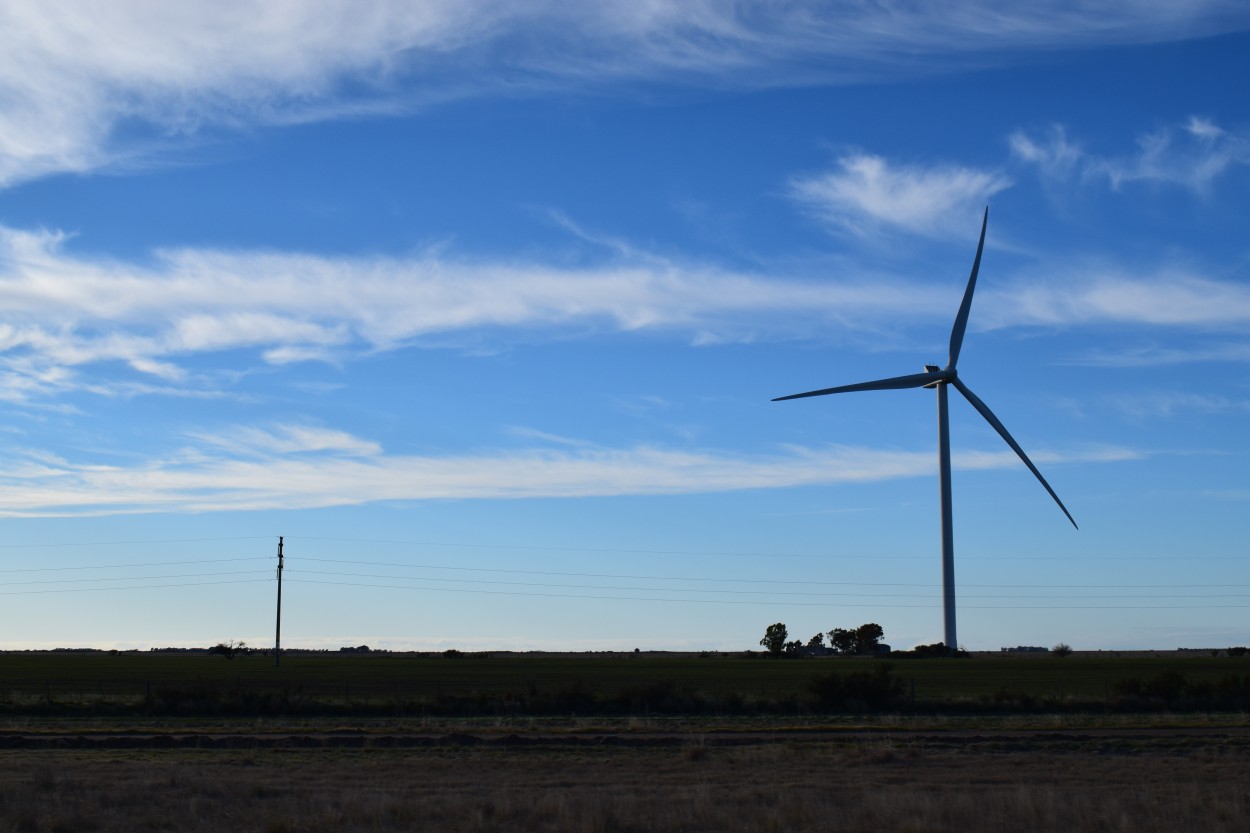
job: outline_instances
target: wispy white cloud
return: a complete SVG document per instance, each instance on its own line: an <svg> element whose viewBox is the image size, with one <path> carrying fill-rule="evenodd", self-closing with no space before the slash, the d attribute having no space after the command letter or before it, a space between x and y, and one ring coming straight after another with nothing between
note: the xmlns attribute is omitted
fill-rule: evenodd
<svg viewBox="0 0 1250 833"><path fill-rule="evenodd" d="M1010 180L1000 173L957 166L932 167L893 165L882 157L864 154L852 154L838 159L838 170L793 179L791 183L791 195L818 217L836 228L862 236L881 228L900 228L913 233L934 234L948 232L958 220L975 218L991 196L1010 186Z"/></svg>
<svg viewBox="0 0 1250 833"><path fill-rule="evenodd" d="M53 5L15 0L0 11L0 184L58 171L83 171L142 153L146 148L210 128L328 117L377 104L389 73L407 50L455 49L490 31L498 19L488 4L335 2L313 5L288 0L164 3L147 0L124 0L106 7L80 1ZM345 97L342 87L350 81L364 92ZM129 121L140 134L127 136L117 128Z"/></svg>
<svg viewBox="0 0 1250 833"><path fill-rule="evenodd" d="M508 434L524 439L537 440L544 443L561 446L579 448L586 448L593 447L593 443L587 440L559 435L526 426L513 426L508 429Z"/></svg>
<svg viewBox="0 0 1250 833"><path fill-rule="evenodd" d="M674 403L656 395L639 395L630 397L623 397L617 396L610 399L613 406L626 413L636 416L650 415L660 411L669 411L675 407Z"/></svg>
<svg viewBox="0 0 1250 833"><path fill-rule="evenodd" d="M817 448L790 447L772 455L745 455L728 452L655 447L546 449L450 456L385 455L374 443L337 431L288 425L275 428L244 428L205 438L205 444L132 465L76 463L57 456L29 451L7 454L0 475L0 516L75 516L162 512L199 512L310 508L388 501L549 498L627 495L667 495L887 480L931 474L935 465L931 450L913 452L836 446ZM1060 454L1037 451L1030 456L1040 465L1068 462L1106 462L1135 459L1141 454L1122 447ZM968 452L956 455L955 465L969 469L992 469L1020 465L1013 452Z"/></svg>
<svg viewBox="0 0 1250 833"><path fill-rule="evenodd" d="M1077 145L1068 140L1066 128L1060 125L1053 125L1040 137L1034 137L1021 130L1015 131L1009 138L1009 144L1012 154L1020 160L1036 165L1048 176L1058 178L1066 177L1075 171L1084 156L1084 151Z"/></svg>
<svg viewBox="0 0 1250 833"><path fill-rule="evenodd" d="M281 456L304 453L329 452L356 457L368 457L378 455L382 449L378 444L357 438L346 432L311 425L283 424L271 428L243 427L221 434L192 434L193 438L207 443L234 456Z"/></svg>
<svg viewBox="0 0 1250 833"><path fill-rule="evenodd" d="M1116 349L1102 349L1064 358L1065 363L1097 367L1145 367L1214 362L1250 363L1250 342L1229 342L1228 343L1164 346L1156 344L1127 346Z"/></svg>
<svg viewBox="0 0 1250 833"><path fill-rule="evenodd" d="M1225 133L1210 123L1193 120L1184 130L1165 129L1143 136L1138 141L1139 151L1130 157L1090 160L1089 173L1105 175L1116 190L1131 182L1154 182L1174 185L1198 192L1207 190L1215 179L1234 166L1250 164L1250 143L1245 135Z"/></svg>
<svg viewBox="0 0 1250 833"><path fill-rule="evenodd" d="M1163 128L1138 137L1135 152L1115 156L1094 154L1069 141L1066 130L1056 125L1037 137L1021 130L1013 133L1009 140L1013 155L1020 160L1038 166L1046 176L1060 179L1075 177L1087 181L1104 181L1117 190L1132 183L1154 183L1179 187L1200 193L1209 190L1216 179L1238 166L1250 165L1250 133L1224 130L1209 119L1193 116L1183 125Z"/></svg>
<svg viewBox="0 0 1250 833"><path fill-rule="evenodd" d="M164 250L142 264L70 255L63 234L0 229L0 370L0 395L14 401L94 384L82 371L86 366L120 362L142 375L195 386L177 361L195 354L248 350L275 364L311 359L336 360L363 352L390 350L431 339L482 338L483 334L556 328L669 331L702 342L712 333L721 341L792 337L828 328L830 321L847 323L916 298L917 290L884 281L873 283L777 279L643 256L577 269L532 262L460 259L435 251L404 258L324 257L295 253L200 250Z"/></svg>
<svg viewBox="0 0 1250 833"><path fill-rule="evenodd" d="M0 185L62 171L85 171L120 162L139 164L152 149L215 129L338 118L490 93L511 95L652 79L721 86L842 83L1004 60L1022 50L1165 41L1246 29L1250 15L1236 0L1196 0L1188 3L1128 2L1071 3L1045 0L1026 5L1001 0L972 0L955 7L873 2L779 4L758 0L730 4L707 0L604 0L590 4L537 0L521 3L504 0L325 0L321 2L233 0L117 0L108 4L11 0L0 6Z"/></svg>
<svg viewBox="0 0 1250 833"><path fill-rule="evenodd" d="M1049 264L1048 271L1066 276L1063 280L1016 278L1009 285L985 288L978 323L984 327L1019 325L1073 326L1099 322L1202 329L1243 328L1250 320L1250 287L1239 283L1218 281L1196 276L1188 271L1164 267L1137 274L1128 273L1121 267Z"/></svg>
<svg viewBox="0 0 1250 833"><path fill-rule="evenodd" d="M260 362L278 365L311 360L341 363L363 354L415 346L498 345L571 333L654 332L697 344L847 337L888 327L890 333L933 317L947 321L957 302L960 283L907 280L847 267L853 278L822 274L820 279L735 272L704 263L681 262L643 253L577 269L538 261L470 259L435 250L401 258L324 256L296 253L186 249L163 251L138 263L73 255L61 234L0 229L0 401L41 402L73 390L120 396L152 394L219 395L233 378ZM1050 263L983 285L973 326L982 329L1025 325L1063 327L1108 323L1206 332L1243 329L1250 321L1250 290L1242 284L1199 277L1190 268L1153 266L1139 273L1100 264ZM195 356L217 356L217 361L191 363Z"/></svg>
<svg viewBox="0 0 1250 833"><path fill-rule="evenodd" d="M1226 131L1214 124L1211 120L1192 115L1185 128L1192 135L1208 140L1215 140L1220 138L1226 134Z"/></svg>
<svg viewBox="0 0 1250 833"><path fill-rule="evenodd" d="M1250 400L1235 400L1225 396L1201 393L1161 390L1144 394L1103 396L1102 400L1107 406L1136 420L1173 419L1184 416L1219 414L1241 414L1250 413Z"/></svg>

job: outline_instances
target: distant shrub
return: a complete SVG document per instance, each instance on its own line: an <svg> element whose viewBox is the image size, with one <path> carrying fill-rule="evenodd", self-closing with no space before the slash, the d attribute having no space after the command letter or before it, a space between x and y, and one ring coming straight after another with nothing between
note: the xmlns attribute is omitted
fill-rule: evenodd
<svg viewBox="0 0 1250 833"><path fill-rule="evenodd" d="M951 650L942 642L925 645L919 645L909 651L891 651L889 655L890 659L899 658L905 659L910 658L916 659L949 657L956 658L968 658L968 651L960 649Z"/></svg>
<svg viewBox="0 0 1250 833"><path fill-rule="evenodd" d="M166 687L155 687L145 698L142 709L149 714L205 715L274 715L321 712L314 704L304 699L297 689L263 690L239 689L206 681L201 681L193 685Z"/></svg>
<svg viewBox="0 0 1250 833"><path fill-rule="evenodd" d="M881 665L870 671L861 671L844 674L832 673L814 679L809 685L809 690L820 707L833 710L868 711L877 711L901 704L906 686L903 680L894 674L890 665Z"/></svg>
<svg viewBox="0 0 1250 833"><path fill-rule="evenodd" d="M680 687L672 680L658 680L625 689L617 697L613 698L613 705L629 713L698 713L706 710L707 704L704 698L694 691Z"/></svg>
<svg viewBox="0 0 1250 833"><path fill-rule="evenodd" d="M240 653L248 653L249 651L244 642L227 641L229 642L218 643L206 651L206 655L219 655L223 656L228 660L232 660Z"/></svg>
<svg viewBox="0 0 1250 833"><path fill-rule="evenodd" d="M1018 688L1013 688L1002 686L989 696L989 703L999 710L1023 711L1028 712L1038 708L1038 698Z"/></svg>
<svg viewBox="0 0 1250 833"><path fill-rule="evenodd" d="M1236 674L1229 674L1222 677L1214 686L1216 693L1221 697L1235 700L1250 701L1250 674L1242 678Z"/></svg>
<svg viewBox="0 0 1250 833"><path fill-rule="evenodd" d="M1187 693L1191 685L1184 673L1169 670L1160 673L1148 683L1147 690L1150 694L1159 697L1169 704L1175 703L1183 694Z"/></svg>
<svg viewBox="0 0 1250 833"><path fill-rule="evenodd" d="M1244 709L1250 707L1250 675L1227 674L1215 682L1190 680L1186 675L1175 671L1163 671L1151 679L1129 678L1118 680L1111 688L1115 696L1114 705L1121 710L1155 710L1163 708L1171 710Z"/></svg>
<svg viewBox="0 0 1250 833"><path fill-rule="evenodd" d="M1150 680L1144 680L1140 678L1126 678L1116 681L1112 687L1113 693L1123 701L1128 701L1135 705L1146 705L1152 700L1160 704L1172 704L1188 689L1188 680L1183 674L1173 671L1165 671Z"/></svg>

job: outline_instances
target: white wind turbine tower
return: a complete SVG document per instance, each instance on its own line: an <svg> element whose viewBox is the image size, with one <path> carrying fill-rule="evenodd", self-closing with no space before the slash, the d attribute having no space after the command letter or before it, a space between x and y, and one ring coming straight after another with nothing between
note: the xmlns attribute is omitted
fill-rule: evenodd
<svg viewBox="0 0 1250 833"><path fill-rule="evenodd" d="M856 391L916 388L937 388L943 590L945 646L952 651L957 649L950 455L947 386L953 385L997 432L1016 453L1058 505L1075 528L1077 524L1058 496L1012 436L991 411L958 377L956 367L965 332L982 255L988 218L988 206L984 214L979 243L969 279L951 334L948 363L944 369L928 364L922 373L811 391L777 398L772 401L780 401Z"/></svg>

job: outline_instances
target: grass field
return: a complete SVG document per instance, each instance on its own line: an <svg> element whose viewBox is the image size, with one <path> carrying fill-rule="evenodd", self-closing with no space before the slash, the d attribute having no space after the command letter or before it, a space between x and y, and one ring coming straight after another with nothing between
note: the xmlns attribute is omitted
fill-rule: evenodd
<svg viewBox="0 0 1250 833"><path fill-rule="evenodd" d="M1051 706L1096 707L1122 701L1126 681L1140 680L1147 689L1160 678L1181 678L1190 689L1223 687L1239 696L1250 694L1250 658L1205 655L1116 657L1095 655L1027 659L990 657L903 660L847 658L777 660L737 655L595 654L590 655L526 654L473 655L291 653L275 668L270 657L256 654L233 658L187 653L0 653L0 708L16 709L87 704L129 706L160 701L179 708L193 708L196 696L205 702L227 696L272 711L283 703L344 708L399 706L429 710L456 704L483 709L585 711L609 702L619 711L751 710L796 708L811 701L813 680L833 674L868 676L888 668L899 695L890 701L894 706L913 705Z"/></svg>

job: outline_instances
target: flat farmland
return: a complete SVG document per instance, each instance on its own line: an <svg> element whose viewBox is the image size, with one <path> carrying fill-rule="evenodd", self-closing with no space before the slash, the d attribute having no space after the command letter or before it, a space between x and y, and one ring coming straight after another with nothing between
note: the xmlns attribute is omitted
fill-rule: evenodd
<svg viewBox="0 0 1250 833"><path fill-rule="evenodd" d="M1250 722L1244 710L1115 712L1104 707L1114 680L1186 679L1196 686L1248 680L1250 661L1209 655L925 660L840 659L798 660L664 654L520 655L290 654L277 669L269 657L150 652L137 654L24 653L0 655L0 831L374 831L663 831L989 832L1016 827L1033 831L1167 833L1250 830ZM831 674L877 680L889 667L903 691L888 709L826 711L811 697L812 683ZM1072 709L1012 711L1020 699L995 700L1005 690L1032 692L1042 705L1084 704ZM474 705L459 714L439 704Z"/></svg>
<svg viewBox="0 0 1250 833"><path fill-rule="evenodd" d="M468 654L457 656L391 653L346 654L309 652L284 654L280 668L263 654L241 655L232 660L198 653L161 652L123 653L36 652L0 654L0 705L13 708L35 704L134 704L177 695L185 700L194 694L281 697L307 704L357 705L405 704L415 707L455 701L523 705L538 702L576 707L599 701L646 705L662 699L679 710L680 702L736 705L802 703L809 697L813 681L832 674L865 676L888 673L908 704L967 703L1013 700L1106 704L1124 690L1125 682L1181 678L1188 686L1250 687L1250 658L1199 654L1120 657L1096 654L1026 658L987 656L953 659L826 658L776 659L724 654Z"/></svg>

